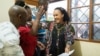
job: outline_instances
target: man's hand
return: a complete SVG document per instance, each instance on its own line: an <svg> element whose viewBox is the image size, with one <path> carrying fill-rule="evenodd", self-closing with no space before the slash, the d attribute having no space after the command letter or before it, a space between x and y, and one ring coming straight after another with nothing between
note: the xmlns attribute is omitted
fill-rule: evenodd
<svg viewBox="0 0 100 56"><path fill-rule="evenodd" d="M44 50L45 49L45 45L39 41L38 40L37 45L40 49L40 50Z"/></svg>
<svg viewBox="0 0 100 56"><path fill-rule="evenodd" d="M41 5L40 4L38 11L36 15L36 17L40 18L46 13L48 5L48 3L45 4Z"/></svg>
<svg viewBox="0 0 100 56"><path fill-rule="evenodd" d="M47 7L49 5L46 4L44 5L39 6L39 9L36 15L36 19L35 19L33 23L32 21L32 25L30 33L33 35L37 35L39 26L40 20L42 16L46 13Z"/></svg>

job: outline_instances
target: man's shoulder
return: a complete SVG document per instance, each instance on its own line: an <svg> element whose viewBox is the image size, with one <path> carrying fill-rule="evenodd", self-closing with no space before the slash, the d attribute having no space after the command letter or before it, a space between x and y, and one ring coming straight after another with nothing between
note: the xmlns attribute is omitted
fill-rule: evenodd
<svg viewBox="0 0 100 56"><path fill-rule="evenodd" d="M19 32L29 32L30 30L30 28L26 26L21 26L18 28Z"/></svg>
<svg viewBox="0 0 100 56"><path fill-rule="evenodd" d="M13 27L14 26L11 22L5 21L7 22L2 22L0 23L0 27L6 27L4 26L9 27L7 26Z"/></svg>
<svg viewBox="0 0 100 56"><path fill-rule="evenodd" d="M19 33L12 23L10 22L4 22L0 23L0 41L2 41L6 46L18 44L19 42L19 37L20 37ZM15 42L15 40L16 40L16 41Z"/></svg>
<svg viewBox="0 0 100 56"><path fill-rule="evenodd" d="M0 32L3 33L9 33L7 32L11 33L9 32L15 32L15 34L18 34L18 32L15 26L10 22L4 22L0 23Z"/></svg>

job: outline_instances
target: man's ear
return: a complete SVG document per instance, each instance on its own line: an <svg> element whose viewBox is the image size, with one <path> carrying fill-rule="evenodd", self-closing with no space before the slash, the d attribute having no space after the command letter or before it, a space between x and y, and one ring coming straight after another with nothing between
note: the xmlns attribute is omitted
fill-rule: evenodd
<svg viewBox="0 0 100 56"><path fill-rule="evenodd" d="M20 13L18 16L19 19L22 19L22 15Z"/></svg>

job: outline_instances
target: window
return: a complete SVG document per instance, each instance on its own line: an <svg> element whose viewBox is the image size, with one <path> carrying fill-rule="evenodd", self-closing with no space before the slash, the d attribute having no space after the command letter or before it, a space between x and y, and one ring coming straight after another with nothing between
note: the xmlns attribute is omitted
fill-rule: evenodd
<svg viewBox="0 0 100 56"><path fill-rule="evenodd" d="M95 40L100 41L100 13L99 15L100 11L100 0L94 0L93 13L93 40Z"/></svg>
<svg viewBox="0 0 100 56"><path fill-rule="evenodd" d="M68 8L68 12L71 18L72 22L71 22L73 26L75 29L76 35L75 33L76 39L86 40L91 41L100 41L100 36L99 38L100 34L100 13L99 15L100 11L100 0L68 0L68 5L69 3Z"/></svg>

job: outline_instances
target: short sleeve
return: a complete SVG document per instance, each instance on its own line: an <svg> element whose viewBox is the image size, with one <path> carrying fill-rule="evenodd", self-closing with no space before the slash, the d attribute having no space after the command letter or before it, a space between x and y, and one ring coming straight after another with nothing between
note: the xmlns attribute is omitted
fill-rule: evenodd
<svg viewBox="0 0 100 56"><path fill-rule="evenodd" d="M29 45L27 44L32 43L32 41L33 41L37 42L34 40L37 40L36 36L34 36L31 34L30 33L30 28L26 27L21 27L19 28L20 36L20 40L22 44ZM31 40L31 41L30 41L30 40Z"/></svg>
<svg viewBox="0 0 100 56"><path fill-rule="evenodd" d="M28 43L27 41L30 39L27 37L31 36L29 34L30 29L29 31L29 28L23 27L21 27L18 29L20 34L20 39L21 43L25 44L29 44Z"/></svg>

